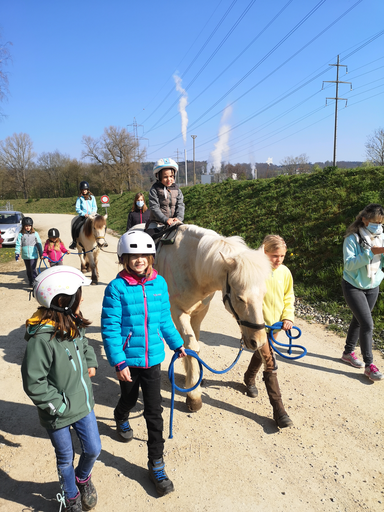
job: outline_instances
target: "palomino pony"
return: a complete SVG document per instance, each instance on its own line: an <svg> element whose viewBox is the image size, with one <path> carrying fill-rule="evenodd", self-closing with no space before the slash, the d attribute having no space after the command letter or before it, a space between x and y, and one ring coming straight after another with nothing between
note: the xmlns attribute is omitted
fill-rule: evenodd
<svg viewBox="0 0 384 512"><path fill-rule="evenodd" d="M97 264L99 251L101 247L107 246L105 239L107 214L103 216L96 214L88 217L82 226L76 241L81 264L81 270L84 274L91 269L92 275L92 285L98 284L98 275ZM77 218L76 216L72 221L72 224Z"/></svg>
<svg viewBox="0 0 384 512"><path fill-rule="evenodd" d="M211 230L204 229L193 225L181 225L178 230L174 244L162 246L156 257L156 268L167 282L169 290L172 318L184 341L184 347L199 352L200 325L208 310L211 299L216 291L221 290L225 307L238 321L246 347L254 351L267 342L262 309L263 300L266 290L265 282L271 271L270 262L262 250L251 250L240 236L224 237ZM186 371L186 388L194 387L199 377L199 366L195 358L187 357L185 361ZM187 404L190 410L197 411L202 407L201 392L199 387L187 394Z"/></svg>

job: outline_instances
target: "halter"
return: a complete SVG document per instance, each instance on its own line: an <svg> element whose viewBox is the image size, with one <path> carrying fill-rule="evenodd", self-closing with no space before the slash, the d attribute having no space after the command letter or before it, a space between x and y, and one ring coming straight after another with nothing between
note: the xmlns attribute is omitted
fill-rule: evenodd
<svg viewBox="0 0 384 512"><path fill-rule="evenodd" d="M241 320L232 305L230 295L231 289L229 283L228 273L227 272L226 283L226 292L224 296L223 295L223 300L224 306L227 300L232 313L236 320L239 326L243 326L257 330L261 330L265 328L265 323L259 324L257 324L246 321Z"/></svg>

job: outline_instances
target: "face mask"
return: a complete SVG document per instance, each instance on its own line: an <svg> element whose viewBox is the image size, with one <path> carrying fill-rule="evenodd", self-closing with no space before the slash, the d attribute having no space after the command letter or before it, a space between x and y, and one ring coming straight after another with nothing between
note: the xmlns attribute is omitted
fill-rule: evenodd
<svg viewBox="0 0 384 512"><path fill-rule="evenodd" d="M142 208L144 205L144 201L137 201L136 204L139 208Z"/></svg>
<svg viewBox="0 0 384 512"><path fill-rule="evenodd" d="M371 233L375 235L378 235L383 233L383 229L382 224L370 223L369 223L367 227L367 230Z"/></svg>

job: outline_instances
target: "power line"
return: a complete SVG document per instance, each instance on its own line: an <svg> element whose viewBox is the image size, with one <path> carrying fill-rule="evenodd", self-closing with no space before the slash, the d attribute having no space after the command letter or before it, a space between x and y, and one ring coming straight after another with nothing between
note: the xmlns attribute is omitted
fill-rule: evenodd
<svg viewBox="0 0 384 512"><path fill-rule="evenodd" d="M255 37L232 61L210 84L203 89L193 100L189 102L189 106L193 104L200 97L231 67L258 39L278 18L293 0L289 0L282 8L273 18ZM169 118L157 127L158 128L163 126L176 117L177 117L178 113L176 113Z"/></svg>
<svg viewBox="0 0 384 512"><path fill-rule="evenodd" d="M185 88L186 92L211 61L228 39L251 8L256 1L257 0L251 0L251 1L224 37L214 51L195 75L189 84ZM168 109L163 116L167 115L170 110L177 104L182 95L180 95L171 105ZM148 133L154 129L158 124L162 120L160 119L145 133Z"/></svg>
<svg viewBox="0 0 384 512"><path fill-rule="evenodd" d="M349 8L335 20L308 42L265 77L232 102L226 106L231 106L245 96L272 75L296 56L338 22L344 17L353 9L363 1L359 0ZM263 61L294 32L298 29L300 25L304 23L309 16L323 4L325 0L322 0L276 45L268 54L263 57L262 61ZM196 120L190 125L190 128L194 127L195 130L208 122L223 112L225 108L219 111L205 121L196 126L196 123L201 119L234 89L234 86L212 106L208 109ZM166 146L170 143L179 138L181 134L179 133L176 137L162 144L162 148ZM239 85L261 62L260 60L259 63L246 74L238 83Z"/></svg>
<svg viewBox="0 0 384 512"><path fill-rule="evenodd" d="M209 23L214 15L221 4L223 0L220 0L210 17L209 17L201 30L192 43L182 59L179 62L176 67L177 70L181 64L184 60L199 38L204 31L206 27ZM172 78L172 74L164 83L162 87L161 87L153 98L149 102L145 107L146 108L151 104L153 100L157 97L164 88L168 82L169 78Z"/></svg>
<svg viewBox="0 0 384 512"><path fill-rule="evenodd" d="M237 1L238 0L233 0L233 1L216 26L202 46L192 61L184 72L181 76L182 79L188 71L207 45L224 21ZM170 95L174 91L173 87L166 96L156 108L143 122L144 123L157 111Z"/></svg>

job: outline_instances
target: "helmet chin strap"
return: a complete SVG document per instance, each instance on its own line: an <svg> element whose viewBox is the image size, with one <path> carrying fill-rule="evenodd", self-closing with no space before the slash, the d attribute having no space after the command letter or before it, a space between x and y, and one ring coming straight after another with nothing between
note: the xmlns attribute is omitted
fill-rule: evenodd
<svg viewBox="0 0 384 512"><path fill-rule="evenodd" d="M61 307L51 304L49 309L52 309L61 313L62 313L67 316L69 315L78 326L81 323L82 319L77 315L72 312L72 307L75 301L77 295L73 295L70 302L68 305L69 306Z"/></svg>

